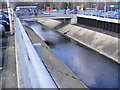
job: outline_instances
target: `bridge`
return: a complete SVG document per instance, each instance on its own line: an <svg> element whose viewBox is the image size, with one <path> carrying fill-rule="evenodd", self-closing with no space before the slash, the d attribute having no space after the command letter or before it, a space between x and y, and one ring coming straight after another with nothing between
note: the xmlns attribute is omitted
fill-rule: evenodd
<svg viewBox="0 0 120 90"><path fill-rule="evenodd" d="M118 47L119 35L119 29L120 25L117 20L113 19L106 19L95 17L88 16L84 15L40 15L36 16L22 13L24 15L18 15L14 13L13 23L14 25L13 29L14 35L9 35L6 33L8 40L8 45L6 50L7 54L4 54L9 58L4 58L5 62L4 66L2 68L4 71L1 72L1 84L0 84L2 88L59 88L57 89L66 88L84 88L88 89L97 88L119 88L118 76L119 74L118 70L119 70L119 51Z"/></svg>

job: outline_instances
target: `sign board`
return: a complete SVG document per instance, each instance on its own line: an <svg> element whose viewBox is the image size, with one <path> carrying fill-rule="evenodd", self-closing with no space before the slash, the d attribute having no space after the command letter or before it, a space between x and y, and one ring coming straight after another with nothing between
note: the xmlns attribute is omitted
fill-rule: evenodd
<svg viewBox="0 0 120 90"><path fill-rule="evenodd" d="M114 5L110 5L110 7L114 7Z"/></svg>
<svg viewBox="0 0 120 90"><path fill-rule="evenodd" d="M106 5L106 7L120 7L120 5Z"/></svg>
<svg viewBox="0 0 120 90"><path fill-rule="evenodd" d="M120 5L114 5L114 7L120 7Z"/></svg>
<svg viewBox="0 0 120 90"><path fill-rule="evenodd" d="M47 10L50 11L52 10L52 7L47 7Z"/></svg>

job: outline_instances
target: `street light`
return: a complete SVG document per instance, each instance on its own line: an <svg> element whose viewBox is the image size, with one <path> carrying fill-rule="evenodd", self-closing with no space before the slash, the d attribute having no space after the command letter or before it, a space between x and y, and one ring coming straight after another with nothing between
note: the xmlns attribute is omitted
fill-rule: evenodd
<svg viewBox="0 0 120 90"><path fill-rule="evenodd" d="M7 5L9 17L10 27L10 31L11 35L13 35L13 31L12 18L12 11L10 7L11 7L10 4L9 0L7 0Z"/></svg>
<svg viewBox="0 0 120 90"><path fill-rule="evenodd" d="M105 6L104 7L104 11L106 11L106 0L105 0L104 4Z"/></svg>

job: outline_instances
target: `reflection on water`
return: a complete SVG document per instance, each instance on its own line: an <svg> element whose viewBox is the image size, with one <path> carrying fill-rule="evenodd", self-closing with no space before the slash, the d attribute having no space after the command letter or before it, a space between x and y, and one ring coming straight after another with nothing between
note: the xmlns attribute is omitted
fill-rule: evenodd
<svg viewBox="0 0 120 90"><path fill-rule="evenodd" d="M118 65L107 58L91 50L78 45L76 45L72 43L67 40L62 36L61 36L57 33L50 30L46 31L43 30L41 25L37 23L32 22L31 24L30 22L30 26L39 36L45 40L54 52L69 68L73 71L75 75L77 75L79 79L85 83L89 88L117 88L118 86Z"/></svg>

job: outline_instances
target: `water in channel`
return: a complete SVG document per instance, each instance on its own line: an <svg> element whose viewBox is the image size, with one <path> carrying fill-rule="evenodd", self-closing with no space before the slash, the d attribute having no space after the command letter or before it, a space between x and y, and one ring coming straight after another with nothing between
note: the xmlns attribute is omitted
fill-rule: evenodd
<svg viewBox="0 0 120 90"><path fill-rule="evenodd" d="M119 67L119 65L108 58L104 57L106 56L100 55L100 54L85 47L73 43L68 40L63 36L58 33L55 32L51 30L44 30L42 25L36 22L28 22L31 28L38 34L40 38L45 41L54 52L70 69L87 87L92 88L118 88L119 85L118 80L118 75L120 74L118 69Z"/></svg>

